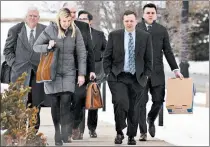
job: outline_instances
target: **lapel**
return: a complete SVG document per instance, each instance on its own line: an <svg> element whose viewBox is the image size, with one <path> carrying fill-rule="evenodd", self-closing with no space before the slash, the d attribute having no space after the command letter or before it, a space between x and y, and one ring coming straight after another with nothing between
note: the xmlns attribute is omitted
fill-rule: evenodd
<svg viewBox="0 0 210 147"><path fill-rule="evenodd" d="M21 41L27 49L31 49L30 45L29 44L27 34L25 25L24 25L21 30L19 34L18 35ZM36 29L35 42L36 40L42 31L40 26L38 23Z"/></svg>
<svg viewBox="0 0 210 147"><path fill-rule="evenodd" d="M140 24L139 22L139 28L144 30L148 32L147 29L146 25L144 21L143 20ZM151 35L153 35L155 31L156 26L156 22L153 22L152 25L151 31Z"/></svg>
<svg viewBox="0 0 210 147"><path fill-rule="evenodd" d="M96 45L98 40L98 35L100 34L96 33L98 32L94 30L96 29L91 28L91 32L92 38L93 49L94 49Z"/></svg>
<svg viewBox="0 0 210 147"><path fill-rule="evenodd" d="M139 52L140 52L139 48L141 41L140 43L141 38L140 34L138 30L139 29L136 29L136 33L135 44L135 57L136 59Z"/></svg>
<svg viewBox="0 0 210 147"><path fill-rule="evenodd" d="M151 31L151 35L154 35L154 32L156 31L155 27L156 29L156 24L158 23L154 22L153 21Z"/></svg>
<svg viewBox="0 0 210 147"><path fill-rule="evenodd" d="M30 49L30 46L28 40L26 29L25 24L21 29L20 33L18 34L19 38L24 46L26 47L24 48Z"/></svg>
<svg viewBox="0 0 210 147"><path fill-rule="evenodd" d="M36 29L35 42L40 34L41 34L42 30L39 24L37 24Z"/></svg>
<svg viewBox="0 0 210 147"><path fill-rule="evenodd" d="M120 42L119 47L116 48L119 48L119 57L122 57L124 61L125 56L124 45L124 29L122 29L121 31L120 29L119 36L119 44Z"/></svg>
<svg viewBox="0 0 210 147"><path fill-rule="evenodd" d="M144 30L147 31L147 28L143 20L140 24L139 22L139 27Z"/></svg>

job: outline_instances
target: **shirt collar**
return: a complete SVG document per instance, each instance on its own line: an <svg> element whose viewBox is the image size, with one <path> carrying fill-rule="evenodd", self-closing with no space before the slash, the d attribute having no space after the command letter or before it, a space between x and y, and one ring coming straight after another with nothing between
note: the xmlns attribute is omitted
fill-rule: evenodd
<svg viewBox="0 0 210 147"><path fill-rule="evenodd" d="M30 33L30 32L32 29L30 28L29 27L25 22L26 31ZM36 32L36 28L37 27L33 28L34 31L32 32L35 33Z"/></svg>
<svg viewBox="0 0 210 147"><path fill-rule="evenodd" d="M145 24L148 29L148 26L152 26L152 24L149 24L145 23Z"/></svg>
<svg viewBox="0 0 210 147"><path fill-rule="evenodd" d="M134 34L135 36L135 30L131 32L128 32L125 28L125 33L127 34L131 33L133 37Z"/></svg>

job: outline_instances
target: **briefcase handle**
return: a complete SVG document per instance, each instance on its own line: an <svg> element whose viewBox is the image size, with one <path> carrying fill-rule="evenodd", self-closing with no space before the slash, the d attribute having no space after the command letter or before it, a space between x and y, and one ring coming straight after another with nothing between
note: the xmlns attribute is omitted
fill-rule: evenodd
<svg viewBox="0 0 210 147"><path fill-rule="evenodd" d="M96 82L96 78L94 79L93 75L90 80L92 82Z"/></svg>
<svg viewBox="0 0 210 147"><path fill-rule="evenodd" d="M97 79L91 79L89 83L86 85L86 90L91 83L95 83L98 85L98 83L96 83L96 80Z"/></svg>

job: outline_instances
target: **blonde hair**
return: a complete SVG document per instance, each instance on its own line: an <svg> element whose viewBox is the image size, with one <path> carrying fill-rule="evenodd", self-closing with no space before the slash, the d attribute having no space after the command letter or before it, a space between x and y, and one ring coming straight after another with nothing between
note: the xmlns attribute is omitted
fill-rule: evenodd
<svg viewBox="0 0 210 147"><path fill-rule="evenodd" d="M71 14L69 9L67 8L62 8L58 13L56 18L56 22L58 27L58 38L62 38L66 37L65 34L65 33L62 28L60 24L60 17L71 17ZM71 37L75 37L76 30L75 26L74 21L72 21L70 27L68 28L73 30L72 31Z"/></svg>

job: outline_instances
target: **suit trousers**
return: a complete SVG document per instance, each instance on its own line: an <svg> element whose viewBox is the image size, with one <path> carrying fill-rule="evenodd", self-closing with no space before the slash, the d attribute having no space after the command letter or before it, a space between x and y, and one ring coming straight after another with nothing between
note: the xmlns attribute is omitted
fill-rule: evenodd
<svg viewBox="0 0 210 147"><path fill-rule="evenodd" d="M129 73L121 72L117 77L117 81L108 81L108 84L111 91L112 97L112 101L114 108L115 126L116 132L120 132L125 128L126 128L128 123L127 134L130 137L135 137L137 133L138 121L139 113L138 108L141 102L141 101L143 94L143 88L138 82L135 74L133 75ZM127 125L126 122L126 118L127 120Z"/></svg>
<svg viewBox="0 0 210 147"><path fill-rule="evenodd" d="M84 112L85 110L84 111L86 96L86 86L87 86L86 84L82 85L80 88L77 84L75 88L75 92L73 96L72 112L74 116L73 125L72 124L73 129L77 129L82 121Z"/></svg>
<svg viewBox="0 0 210 147"><path fill-rule="evenodd" d="M98 109L94 110L88 110L88 114L87 123L88 129L94 131L92 130L96 130L97 126L98 118ZM81 117L82 119L80 125L79 123L79 128L81 133L84 133L85 127L85 116L86 110L84 106L82 110L83 112Z"/></svg>
<svg viewBox="0 0 210 147"><path fill-rule="evenodd" d="M139 119L139 123L140 133L147 133L146 115L147 113L146 109L146 105L148 101L149 97L148 94L148 92L149 90L152 97L152 101L153 103L150 110L148 114L148 118L153 121L155 121L158 115L160 110L161 110L164 100L165 92L165 85L161 85L155 86L153 87L151 83L151 79L149 78L146 86L144 90L144 94L143 99L140 105L139 110L139 115L140 113Z"/></svg>
<svg viewBox="0 0 210 147"><path fill-rule="evenodd" d="M71 104L72 98L72 93L70 92L60 92L62 93L52 94L48 95L51 96L51 111L52 119L54 124L55 130L55 136L60 136L61 133L62 135L62 139L66 141L67 139L68 141L68 137L70 134L69 129L70 131L70 124L69 124L71 117L70 119L70 114L69 112ZM60 125L61 127L61 132L60 129Z"/></svg>
<svg viewBox="0 0 210 147"><path fill-rule="evenodd" d="M39 109L39 111L37 113L37 121L35 125L35 128L37 132L38 132L40 125L40 114L41 106L36 104L35 102L34 104L34 102L38 95L34 89L38 89L43 88L43 92L44 91L44 87L38 87L40 86L44 86L40 84L36 84L36 76L34 71L32 69L31 71L31 75L29 85L32 89L28 94L28 99L26 105L30 107L28 108L31 108L35 106L35 107Z"/></svg>

